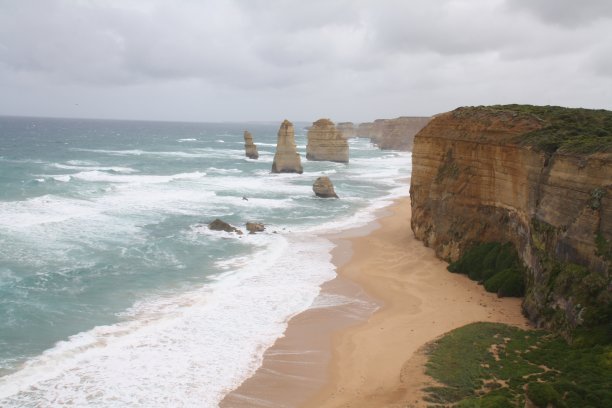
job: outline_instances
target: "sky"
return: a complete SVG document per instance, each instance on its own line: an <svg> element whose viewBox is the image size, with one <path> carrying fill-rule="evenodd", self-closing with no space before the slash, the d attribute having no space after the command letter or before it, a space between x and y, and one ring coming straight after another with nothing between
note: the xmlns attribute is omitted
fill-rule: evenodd
<svg viewBox="0 0 612 408"><path fill-rule="evenodd" d="M612 0L135 0L0 0L0 115L11 115L192 121L313 121L324 116L337 122L348 121L360 122L400 116L427 116L468 105L522 103L612 109Z"/></svg>

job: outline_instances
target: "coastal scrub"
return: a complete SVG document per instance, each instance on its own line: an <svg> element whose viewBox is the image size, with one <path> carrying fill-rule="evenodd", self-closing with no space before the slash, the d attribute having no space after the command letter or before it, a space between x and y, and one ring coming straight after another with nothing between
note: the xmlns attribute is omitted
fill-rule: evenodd
<svg viewBox="0 0 612 408"><path fill-rule="evenodd" d="M424 389L430 407L438 408L451 406L464 408L473 407L524 407L527 398L537 407L585 407L602 408L612 406L612 351L611 334L609 330L598 336L592 336L587 333L578 336L581 340L569 345L559 336L541 330L529 331L498 323L474 323L452 331L429 346L426 373L442 385Z"/></svg>

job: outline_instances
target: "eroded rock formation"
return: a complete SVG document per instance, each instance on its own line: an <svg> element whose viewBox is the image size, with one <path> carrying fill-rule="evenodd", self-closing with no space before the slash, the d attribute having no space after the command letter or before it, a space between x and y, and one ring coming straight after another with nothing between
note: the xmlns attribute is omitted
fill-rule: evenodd
<svg viewBox="0 0 612 408"><path fill-rule="evenodd" d="M258 153L257 146L254 144L252 134L248 131L245 130L244 133L245 149L245 153L246 157L253 159L258 159L259 155Z"/></svg>
<svg viewBox="0 0 612 408"><path fill-rule="evenodd" d="M287 120L284 120L279 129L278 134L276 150L271 171L274 173L297 173L301 174L303 171L301 160L296 148L293 124Z"/></svg>
<svg viewBox="0 0 612 408"><path fill-rule="evenodd" d="M247 222L246 224L246 228L249 232L250 234L254 234L258 232L262 232L266 229L263 223L255 222Z"/></svg>
<svg viewBox="0 0 612 408"><path fill-rule="evenodd" d="M347 139L351 138L356 137L356 129L353 123L351 122L341 122L336 125L337 130L338 130L343 138Z"/></svg>
<svg viewBox="0 0 612 408"><path fill-rule="evenodd" d="M372 143L373 143L383 150L392 150L411 151L412 149L414 136L428 123L431 118L427 117L401 117L393 119L378 119L371 123L363 123L359 125L356 134L360 137L369 137Z"/></svg>
<svg viewBox="0 0 612 408"><path fill-rule="evenodd" d="M440 258L450 261L456 260L467 248L478 242L512 242L529 271L526 280L526 296L523 304L524 312L539 325L571 330L582 323L596 324L597 316L610 303L610 277L612 230L612 155L609 151L588 154L571 152L572 141L566 150L550 145L550 141L541 140L538 147L530 144L528 135L553 133L550 139L554 141L556 129L543 113L547 108L509 106L486 108L464 108L438 115L415 137L411 188L412 214L411 226L416 237L435 250ZM612 111L609 118L594 126L599 134L612 135ZM588 110L559 109L559 119L565 115L587 115ZM590 126L591 120L585 118L584 123Z"/></svg>
<svg viewBox="0 0 612 408"><path fill-rule="evenodd" d="M313 190L316 196L323 198L338 198L338 197L334 189L333 183L331 181L328 176L321 176L316 179L313 185Z"/></svg>
<svg viewBox="0 0 612 408"><path fill-rule="evenodd" d="M349 149L347 140L343 137L331 120L327 119L318 119L309 129L307 135L307 159L315 161L331 161L344 163L348 163L349 159Z"/></svg>
<svg viewBox="0 0 612 408"><path fill-rule="evenodd" d="M215 220L208 224L208 228L212 230L219 231L224 231L230 233L235 233L239 235L242 235L242 231L237 228L234 227L228 223L220 219L215 219Z"/></svg>

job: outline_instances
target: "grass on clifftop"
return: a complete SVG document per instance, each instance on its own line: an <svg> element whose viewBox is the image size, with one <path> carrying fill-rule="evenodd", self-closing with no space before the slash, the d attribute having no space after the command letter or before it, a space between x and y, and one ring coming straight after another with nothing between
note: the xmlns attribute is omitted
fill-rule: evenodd
<svg viewBox="0 0 612 408"><path fill-rule="evenodd" d="M497 105L475 108L494 112L508 112L535 117L544 123L544 127L538 130L524 134L521 139L521 143L532 146L549 153L560 152L586 154L598 152L612 152L612 111L577 108L568 108L556 106L539 106L511 104L513 105Z"/></svg>
<svg viewBox="0 0 612 408"><path fill-rule="evenodd" d="M612 347L609 330L604 336L594 336L589 332L582 341L570 346L559 337L542 331L527 331L502 324L490 323L474 323L452 331L431 345L428 351L429 359L425 372L439 382L441 386L426 388L426 399L430 407L491 408L524 407L526 396L538 407L574 408L578 407L589 408L612 407Z"/></svg>
<svg viewBox="0 0 612 408"><path fill-rule="evenodd" d="M485 288L489 292L497 293L500 296L520 297L524 295L525 290L524 279L524 269L512 244L508 243L502 244L493 242L476 245L466 252L458 261L451 263L447 268L451 272L466 274L469 278L483 283Z"/></svg>

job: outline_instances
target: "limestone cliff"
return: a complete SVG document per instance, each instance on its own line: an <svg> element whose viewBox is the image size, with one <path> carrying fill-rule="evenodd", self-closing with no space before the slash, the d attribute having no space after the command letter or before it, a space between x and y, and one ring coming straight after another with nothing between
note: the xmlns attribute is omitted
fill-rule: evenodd
<svg viewBox="0 0 612 408"><path fill-rule="evenodd" d="M327 119L318 119L309 129L307 135L307 152L306 157L308 160L321 161L331 161L335 162L348 163L349 159L349 148L347 140L343 137L331 120Z"/></svg>
<svg viewBox="0 0 612 408"><path fill-rule="evenodd" d="M354 123L350 122L341 122L336 125L337 129L340 133L342 137L346 139L353 138L357 136L356 129Z"/></svg>
<svg viewBox="0 0 612 408"><path fill-rule="evenodd" d="M369 137L372 143L384 150L392 150L411 151L412 149L414 136L429 122L430 117L401 117L393 119L379 119L371 123L363 123L359 125L356 134L361 137Z"/></svg>
<svg viewBox="0 0 612 408"><path fill-rule="evenodd" d="M245 130L244 133L245 149L245 153L248 158L254 159L258 159L259 156L257 148L253 141L252 134L248 131Z"/></svg>
<svg viewBox="0 0 612 408"><path fill-rule="evenodd" d="M296 148L293 124L287 120L284 120L279 129L277 136L277 145L271 172L276 173L302 173L303 169L301 164L301 160Z"/></svg>
<svg viewBox="0 0 612 408"><path fill-rule="evenodd" d="M410 191L412 204L412 229L416 237L435 250L439 257L451 261L458 259L471 245L483 242L512 242L528 270L526 278L526 295L523 305L525 314L539 325L570 330L581 324L600 324L602 319L610 319L610 278L612 227L612 112L562 108L509 105L492 107L462 108L435 116L428 125L417 134L414 141L412 178Z"/></svg>

